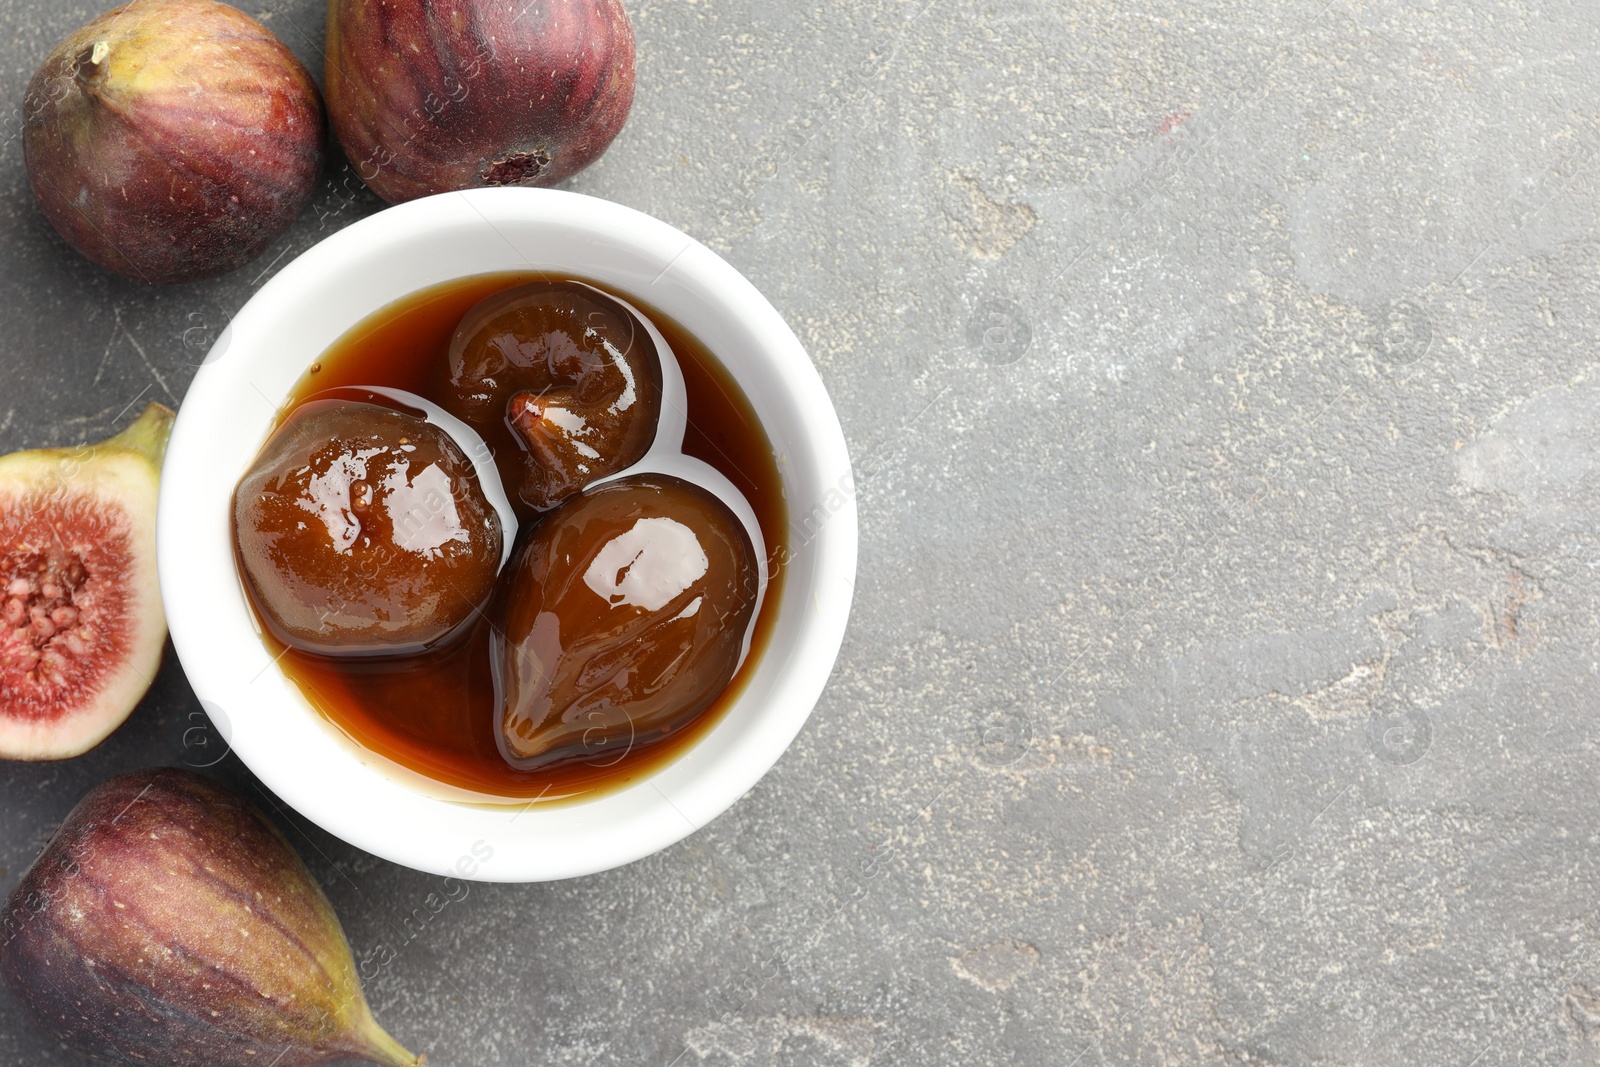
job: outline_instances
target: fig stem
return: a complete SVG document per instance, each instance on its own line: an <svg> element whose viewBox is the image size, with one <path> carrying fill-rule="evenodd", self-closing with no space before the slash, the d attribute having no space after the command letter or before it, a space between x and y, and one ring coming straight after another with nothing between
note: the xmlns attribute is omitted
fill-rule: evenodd
<svg viewBox="0 0 1600 1067"><path fill-rule="evenodd" d="M144 456L157 468L161 467L175 416L174 412L161 404L151 403L136 421L119 434L103 442L99 447L107 449L117 449L136 452Z"/></svg>
<svg viewBox="0 0 1600 1067"><path fill-rule="evenodd" d="M106 40L98 41L78 55L76 63L75 78L84 88L92 88L100 81L105 72L104 64L109 54L110 46Z"/></svg>

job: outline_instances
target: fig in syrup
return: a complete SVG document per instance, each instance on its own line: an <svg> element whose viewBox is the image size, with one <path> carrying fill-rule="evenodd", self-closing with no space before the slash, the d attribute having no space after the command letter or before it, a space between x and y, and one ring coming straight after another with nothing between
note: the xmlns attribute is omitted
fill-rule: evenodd
<svg viewBox="0 0 1600 1067"><path fill-rule="evenodd" d="M488 297L465 315L452 336L448 357L445 408L491 442L508 429L522 452L513 469L501 468L510 494L533 512L550 509L591 482L629 467L641 459L654 439L660 409L662 373L654 342L638 318L619 302L587 286L571 282L535 282Z"/></svg>
<svg viewBox="0 0 1600 1067"><path fill-rule="evenodd" d="M261 618L276 639L294 649L335 657L403 655L427 650L454 637L489 598L501 558L502 534L498 517L479 486L473 466L449 435L419 417L375 404L327 399L303 403L276 431L234 493L234 524L238 559Z"/></svg>
<svg viewBox="0 0 1600 1067"><path fill-rule="evenodd" d="M733 678L756 602L758 574L753 548L743 525L722 501L705 489L675 478L651 474L624 478L582 493L541 519L523 539L502 582L499 625L490 639L502 755L516 768L526 770L578 761L605 764L671 734L708 708Z"/></svg>

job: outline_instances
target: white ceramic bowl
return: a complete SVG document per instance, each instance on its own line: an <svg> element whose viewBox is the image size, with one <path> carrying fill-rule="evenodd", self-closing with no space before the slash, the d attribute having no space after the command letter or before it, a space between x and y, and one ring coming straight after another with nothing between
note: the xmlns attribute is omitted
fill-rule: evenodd
<svg viewBox="0 0 1600 1067"><path fill-rule="evenodd" d="M492 881L548 880L592 873L636 860L683 838L727 809L774 764L802 726L822 691L842 641L853 589L857 542L854 490L843 434L830 401L804 350L774 308L741 274L704 246L659 220L610 202L556 190L495 189L440 195L391 208L332 235L281 270L244 306L210 351L181 406L164 468L158 522L158 552L164 602L176 651L202 704L238 756L274 793L324 829L385 859L436 874ZM327 346L368 314L420 288L468 275L524 269L571 271L640 297L674 318L721 359L757 411L778 454L790 524L790 555L774 630L742 693L717 724L677 759L624 789L561 805L500 806L454 802L388 762L358 749L316 713L276 666L261 640L234 566L229 517L232 488L254 458L295 382Z"/></svg>

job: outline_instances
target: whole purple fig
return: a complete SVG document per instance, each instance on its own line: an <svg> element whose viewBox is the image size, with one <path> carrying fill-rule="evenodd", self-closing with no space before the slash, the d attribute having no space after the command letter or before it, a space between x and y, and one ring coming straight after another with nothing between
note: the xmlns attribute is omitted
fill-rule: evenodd
<svg viewBox="0 0 1600 1067"><path fill-rule="evenodd" d="M247 802L191 771L162 769L122 775L101 784L76 806L10 896L0 927L0 972L18 1000L58 1039L104 1058L174 1067L302 1067L350 1057L394 1067L421 1064L376 1024L363 997L349 948L331 906L287 841Z"/></svg>
<svg viewBox="0 0 1600 1067"><path fill-rule="evenodd" d="M305 68L272 33L250 16L214 0L140 0L107 12L68 36L42 63L26 90L22 137L29 180L48 220L70 245L103 267L156 284L186 282L225 273L250 261L285 230L311 197L322 168L324 135L321 101Z"/></svg>
<svg viewBox="0 0 1600 1067"><path fill-rule="evenodd" d="M547 186L563 180L596 160L620 131L631 108L634 86L634 35L620 0L535 0L510 4L501 0L330 0L328 9L325 89L332 128L361 178L381 197L393 204L433 193L485 186Z"/></svg>

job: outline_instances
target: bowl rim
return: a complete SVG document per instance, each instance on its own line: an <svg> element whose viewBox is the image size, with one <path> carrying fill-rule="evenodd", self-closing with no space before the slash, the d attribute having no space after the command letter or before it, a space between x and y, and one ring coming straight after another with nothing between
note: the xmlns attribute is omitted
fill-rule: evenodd
<svg viewBox="0 0 1600 1067"><path fill-rule="evenodd" d="M441 194L390 207L339 230L287 263L241 307L211 349L180 406L163 470L156 532L162 595L175 650L203 707L230 748L276 797L333 835L393 862L444 876L506 883L581 876L632 862L686 837L734 804L776 763L815 708L841 646L853 597L858 539L854 484L842 427L815 367L778 311L742 274L708 248L661 220L613 202L557 189L485 189ZM699 337L719 330L754 342L723 363L754 403L753 387L785 422L782 438L756 402L779 456L792 542L807 535L791 557L775 630L752 679L718 721L680 755L632 782L596 797L554 805L486 805L447 800L341 739L276 668L249 619L251 649L240 638L238 611L244 601L226 529L226 573L221 573L218 516L289 390L259 385L264 377L291 384L327 344L286 360L272 337L334 328L323 323L348 318L327 340L382 307L434 282L415 280L434 270L440 280L520 269L562 269L606 283L659 307ZM598 259L582 263L539 260L546 247L570 247ZM340 284L353 293L349 310L327 311ZM468 244L483 267L462 273ZM686 321L681 308L696 308L703 322ZM641 292L619 277L639 282L655 270ZM286 692L300 714L283 713ZM401 279L367 278L362 268Z"/></svg>

